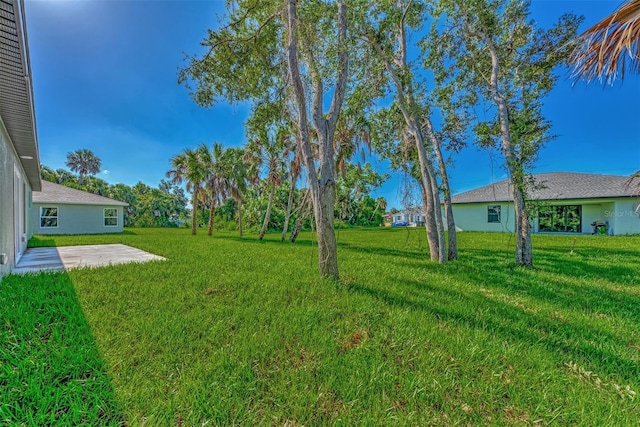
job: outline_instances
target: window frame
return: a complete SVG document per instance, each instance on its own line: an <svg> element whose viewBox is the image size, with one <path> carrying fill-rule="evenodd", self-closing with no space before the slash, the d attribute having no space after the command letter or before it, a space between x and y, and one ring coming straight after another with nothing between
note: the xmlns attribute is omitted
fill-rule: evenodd
<svg viewBox="0 0 640 427"><path fill-rule="evenodd" d="M39 212L40 224L40 228L59 228L60 217L59 210L59 206L40 206ZM55 219L55 225L43 225L43 220L47 219ZM56 216L50 215L43 215L44 209L55 210Z"/></svg>
<svg viewBox="0 0 640 427"><path fill-rule="evenodd" d="M501 223L501 205L488 205L487 208L487 223ZM493 214L493 219L492 217Z"/></svg>
<svg viewBox="0 0 640 427"><path fill-rule="evenodd" d="M117 208L113 207L114 208L103 208L103 226L106 227L118 227L118 217L119 217ZM115 214L114 216L107 216L107 212L108 210L112 210L116 213ZM107 220L109 220L110 219L115 219L115 224L107 224Z"/></svg>
<svg viewBox="0 0 640 427"><path fill-rule="evenodd" d="M549 233L582 233L583 219L583 204L559 204L547 206L540 210L537 215L538 225L538 232ZM569 217L574 214L574 221ZM573 222L573 227L569 226ZM575 221L577 218L577 224Z"/></svg>

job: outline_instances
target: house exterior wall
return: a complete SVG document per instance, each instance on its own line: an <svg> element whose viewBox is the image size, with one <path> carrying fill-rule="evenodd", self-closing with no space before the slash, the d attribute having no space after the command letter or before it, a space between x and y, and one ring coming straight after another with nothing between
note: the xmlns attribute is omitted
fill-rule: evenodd
<svg viewBox="0 0 640 427"><path fill-rule="evenodd" d="M616 235L640 234L640 208L638 208L640 202L640 198L635 198L633 199L619 199L614 202L615 207L613 211L606 211L605 216L611 225L613 233Z"/></svg>
<svg viewBox="0 0 640 427"><path fill-rule="evenodd" d="M596 221L607 221L604 217L604 205L609 206L613 209L613 205L609 203L600 203L596 204L582 204L582 233L586 233L591 234L593 231L593 226L590 224Z"/></svg>
<svg viewBox="0 0 640 427"><path fill-rule="evenodd" d="M48 235L75 234L93 234L118 233L123 231L123 206L97 205L62 204L58 203L43 203L40 202L32 204L30 215L32 224L33 234ZM58 208L57 227L41 227L40 207L53 207ZM117 226L104 226L104 209L117 209Z"/></svg>
<svg viewBox="0 0 640 427"><path fill-rule="evenodd" d="M617 199L583 199L542 202L551 205L580 205L582 214L581 232L585 234L591 234L593 230L592 222L601 221L608 224L608 234L617 235L640 234L640 211L637 207L640 202L640 198L621 198ZM479 203L453 204L453 211L457 227L463 231L514 232L514 218L513 203L505 202L493 202L491 203ZM488 206L501 206L501 223L488 223ZM533 218L531 222L533 232L538 232L538 218Z"/></svg>
<svg viewBox="0 0 640 427"><path fill-rule="evenodd" d="M490 203L481 203L459 204L453 205L453 213L457 229L463 231L503 232L513 232L515 229L513 203L503 202L494 202ZM500 222L488 222L488 206L500 206Z"/></svg>
<svg viewBox="0 0 640 427"><path fill-rule="evenodd" d="M31 188L24 170L11 142L5 127L0 119L0 254L6 255L6 263L2 264L0 259L0 277L9 273L16 263L17 259L26 248L27 241L31 234L28 217L28 210L31 199ZM18 230L18 235L16 235L17 222L16 212L22 213L24 222L22 230ZM24 197L19 197L14 190L17 186L22 193L24 189ZM21 202L21 210L16 203Z"/></svg>

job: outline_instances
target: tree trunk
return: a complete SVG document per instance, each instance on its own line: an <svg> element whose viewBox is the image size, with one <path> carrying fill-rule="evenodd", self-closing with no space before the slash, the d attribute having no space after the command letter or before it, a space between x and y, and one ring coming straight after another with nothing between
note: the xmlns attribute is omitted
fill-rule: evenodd
<svg viewBox="0 0 640 427"><path fill-rule="evenodd" d="M259 234L258 239L258 240L262 240L267 230L271 212L275 190L275 185L272 183L271 185L268 204L263 223L262 228Z"/></svg>
<svg viewBox="0 0 640 427"><path fill-rule="evenodd" d="M373 37L369 36L369 41L379 55L380 59L384 61L385 67L394 82L399 109L403 115L408 132L413 136L417 149L423 189L423 200L425 204L425 224L430 250L430 260L437 260L442 263L447 261L446 246L444 239L444 232L437 183L432 163L428 156L424 142L424 138L417 120L414 116L413 111L415 106L410 95L410 89L406 88L381 46ZM402 67L406 67L406 51L401 49L399 62ZM403 31L400 38L401 45L405 46L404 33Z"/></svg>
<svg viewBox="0 0 640 427"><path fill-rule="evenodd" d="M495 103L498 108L502 149L510 175L514 203L516 246L515 262L525 266L533 266L532 246L530 226L527 213L523 164L516 157L510 134L508 106L498 87L499 65L498 53L490 37L482 34L483 39L489 49L492 63L492 69L490 81L490 89Z"/></svg>
<svg viewBox="0 0 640 427"><path fill-rule="evenodd" d="M528 213L526 207L526 200L523 191L514 183L513 197L514 195L514 211L516 223L516 263L526 266L532 266L533 264L531 233L531 229L528 218Z"/></svg>
<svg viewBox="0 0 640 427"><path fill-rule="evenodd" d="M321 182L316 171L315 160L310 144L306 96L301 76L298 55L298 21L296 0L288 0L287 9L287 26L288 34L287 57L288 65L298 110L298 124L303 157L307 171L313 204L317 230L320 276L338 279L337 247L333 221L335 194L334 168L335 158L333 144L335 129L346 91L348 60L346 41L347 32L346 7L342 0L338 0L338 69L331 107L325 116L323 109L324 93L322 80L312 55L308 55L308 69L311 75L314 89L313 104L313 118L318 138ZM310 50L310 46L305 47Z"/></svg>
<svg viewBox="0 0 640 427"><path fill-rule="evenodd" d="M215 206L215 194L212 193L211 197L209 214L208 227L208 235L211 236L213 231L214 217L216 207Z"/></svg>
<svg viewBox="0 0 640 427"><path fill-rule="evenodd" d="M239 198L237 199L238 209L237 216L239 232L239 236L241 237L243 236L243 232L242 213L242 200L243 199Z"/></svg>
<svg viewBox="0 0 640 427"><path fill-rule="evenodd" d="M319 207L313 210L316 216L317 238L318 242L319 260L320 271L323 272L323 276L331 277L337 279L338 275L337 246L334 227L335 187L335 182L330 178L322 178L321 189L316 205Z"/></svg>
<svg viewBox="0 0 640 427"><path fill-rule="evenodd" d="M438 163L443 186L445 214L447 223L448 239L448 260L454 260L458 258L457 241L456 227L455 224L451 200L451 194L446 167L440 146L440 142L434 133L432 124L430 119L427 117L425 121Z"/></svg>
<svg viewBox="0 0 640 427"><path fill-rule="evenodd" d="M213 231L214 217L215 211L216 209L215 204L212 199L210 210L210 214L208 224L208 235L211 236Z"/></svg>
<svg viewBox="0 0 640 427"><path fill-rule="evenodd" d="M295 183L292 176L292 180L288 198L287 204L284 221L283 229L281 238L281 242L285 241L288 230L289 222L291 215L294 200L295 190Z"/></svg>
<svg viewBox="0 0 640 427"><path fill-rule="evenodd" d="M290 236L290 242L294 244L297 239L298 235L301 230L303 226L304 222L310 214L311 208L309 201L310 190L307 190L302 200L298 209L298 214L294 223Z"/></svg>
<svg viewBox="0 0 640 427"><path fill-rule="evenodd" d="M290 235L290 239L289 239L291 243L295 243L299 234L301 230L305 219L306 219L306 214L305 217L300 217L302 216L297 217L295 221Z"/></svg>
<svg viewBox="0 0 640 427"><path fill-rule="evenodd" d="M425 224L430 250L430 256L431 260L436 260L441 263L446 262L446 245L444 239L444 234L441 211L433 167L427 153L420 130L414 128L413 134L418 154L424 192L423 197L426 203L425 210Z"/></svg>
<svg viewBox="0 0 640 427"><path fill-rule="evenodd" d="M196 187L193 192L192 201L192 229L191 233L192 235L196 235L197 231L197 210L198 196L197 196L199 189Z"/></svg>

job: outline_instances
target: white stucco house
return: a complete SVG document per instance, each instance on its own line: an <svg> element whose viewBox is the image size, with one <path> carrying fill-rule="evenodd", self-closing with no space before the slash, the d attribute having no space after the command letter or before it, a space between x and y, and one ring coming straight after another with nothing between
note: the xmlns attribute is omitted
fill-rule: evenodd
<svg viewBox="0 0 640 427"><path fill-rule="evenodd" d="M421 207L412 207L410 208L406 208L405 210L390 214L390 223L402 223L406 222L408 226L413 227L420 226L424 226L425 222L425 218L424 209Z"/></svg>
<svg viewBox="0 0 640 427"><path fill-rule="evenodd" d="M98 195L82 191L42 180L42 191L33 194L33 201L30 216L32 222L31 227L33 233L46 235L57 234L88 234L117 233L123 231L123 208L129 204Z"/></svg>
<svg viewBox="0 0 640 427"><path fill-rule="evenodd" d="M28 217L33 192L41 189L39 154L36 127L26 26L24 17L23 2L16 0L0 0L0 197L0 277L10 272L26 249L28 240L33 233Z"/></svg>
<svg viewBox="0 0 640 427"><path fill-rule="evenodd" d="M595 231L612 235L640 234L640 179L628 186L629 177L606 175L562 172L534 174L535 188L528 197L538 205L538 215L532 219L532 231L538 233L578 233L591 234ZM480 231L513 232L515 227L513 205L510 185L508 179L496 183L458 194L452 197L453 210L456 226L463 231Z"/></svg>

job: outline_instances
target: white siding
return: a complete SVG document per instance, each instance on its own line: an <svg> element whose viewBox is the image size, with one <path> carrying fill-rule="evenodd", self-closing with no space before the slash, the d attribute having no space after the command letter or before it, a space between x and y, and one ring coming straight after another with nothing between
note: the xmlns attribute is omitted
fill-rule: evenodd
<svg viewBox="0 0 640 427"><path fill-rule="evenodd" d="M117 233L123 231L123 208L119 206L95 205L70 205L51 203L33 203L31 214L32 228L34 233L43 235L60 234L90 234ZM40 207L58 207L58 227L41 227L40 218ZM104 226L104 208L113 208L117 209L118 215L118 226Z"/></svg>
<svg viewBox="0 0 640 427"><path fill-rule="evenodd" d="M31 236L31 230L28 224L28 208L31 197L31 188L18 157L14 149L2 120L0 120L0 254L7 254L7 264L0 264L0 277L5 274L9 273L16 263L16 221L15 217L16 207L16 196L14 193L14 189L16 173L20 176L20 188L24 182L26 188L26 193L23 202L23 212L27 213L27 218L25 240ZM21 246L26 247L26 242L23 242ZM22 241L22 236L17 237Z"/></svg>

